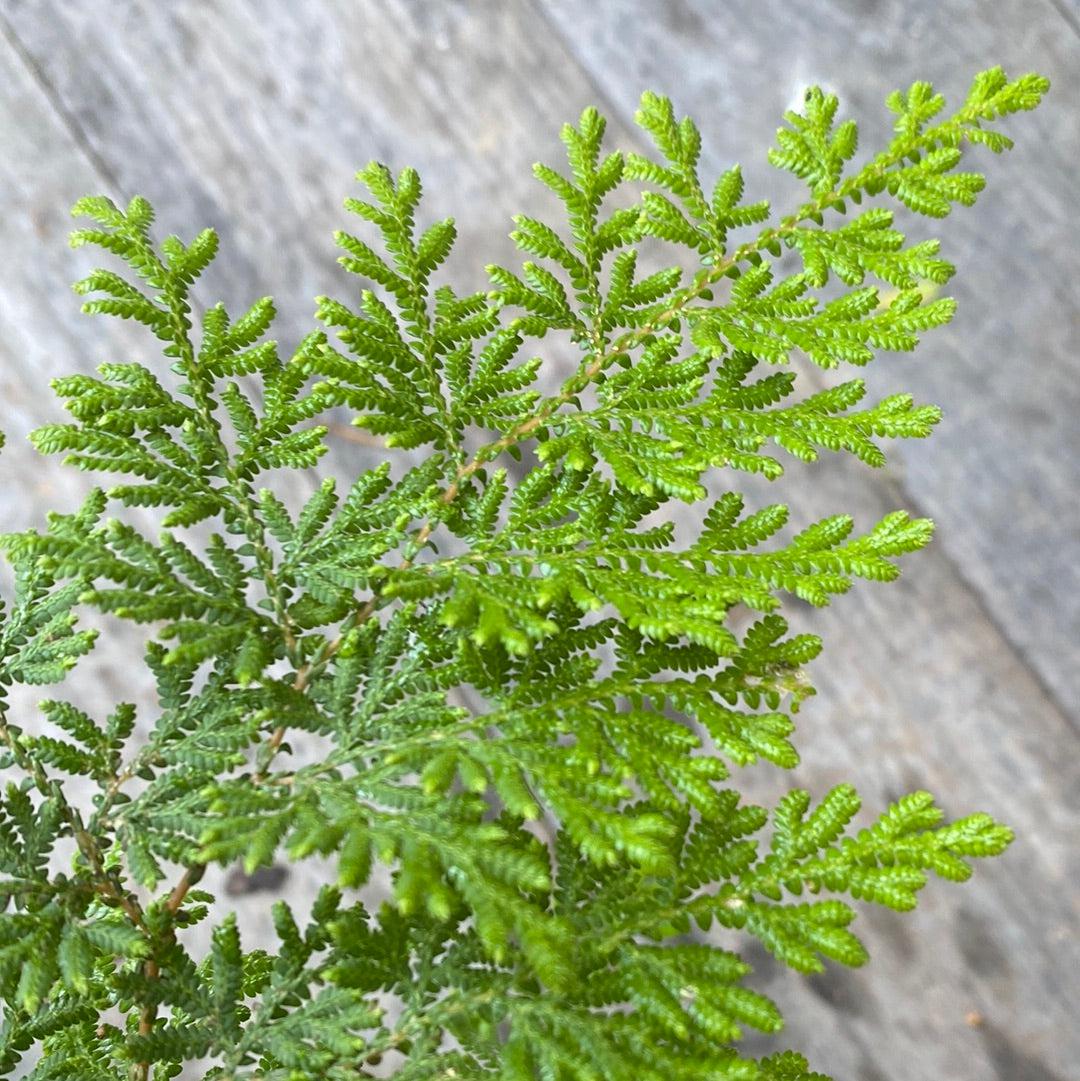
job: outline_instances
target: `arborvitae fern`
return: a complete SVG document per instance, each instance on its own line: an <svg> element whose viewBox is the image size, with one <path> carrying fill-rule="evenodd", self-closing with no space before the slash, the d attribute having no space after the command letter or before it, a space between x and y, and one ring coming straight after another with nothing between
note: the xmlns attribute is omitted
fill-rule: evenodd
<svg viewBox="0 0 1080 1081"><path fill-rule="evenodd" d="M0 719L9 782L0 805L2 1073L29 1067L33 1079L174 1078L188 1060L210 1061L206 1078L349 1079L395 1070L395 1077L569 1081L820 1079L795 1051L755 1062L736 1051L741 1029L779 1030L777 1007L746 984L747 966L733 953L681 937L716 924L745 931L799 972L865 961L844 896L909 910L930 873L963 881L971 859L1000 853L1011 834L983 813L946 824L928 793L905 795L865 830L848 831L860 798L845 784L816 799L796 788L771 811L742 803L729 771L760 759L795 767L791 714L810 691L802 667L820 651L815 636L789 633L777 610L784 592L821 606L858 578L892 580L898 556L926 545L932 525L897 511L859 534L842 514L776 541L789 516L781 504L751 511L730 491L704 510L697 537L678 541L664 504L705 499L704 474L719 467L779 476L784 452L808 461L829 449L881 465L880 438L927 436L939 413L900 394L866 407L859 378L797 399L790 370L760 370L801 354L823 367L867 364L877 350L907 350L954 310L920 288L952 276L934 240L909 245L878 196L935 218L975 201L983 176L958 169L967 144L1012 145L991 123L1040 102L1046 80L983 72L953 115L926 82L890 96L895 138L857 170L855 123L836 121L837 99L814 88L780 131L770 161L808 182L808 199L784 217L745 199L737 165L708 187L698 171L700 132L664 98L646 93L636 118L657 147L652 157L603 151L604 120L591 108L562 132L570 168L534 170L566 206L567 227L520 216L513 237L530 258L519 270L490 266L491 291L461 296L435 278L455 239L451 220L420 227L418 174L373 163L358 175L368 197L349 200L360 235L338 234L343 266L366 282L356 301L318 299L321 324L286 361L266 338L275 310L264 297L236 320L214 305L194 329L190 289L217 252L214 232L154 244L148 202L84 198L74 212L94 222L72 241L106 248L128 271L96 270L76 286L88 310L138 320L163 342L168 365L117 363L54 383L73 420L36 431L35 446L118 482L38 531L5 536L18 584L0 639L1 683L56 683L94 642L72 614L80 605L154 626L146 655L158 692L149 741L133 747L134 707L122 703L101 720L58 698L41 703L42 716ZM246 949L232 917L215 927L208 957L192 957L176 933L212 914L198 881L211 861L260 867L278 854L333 857L339 878L306 916L275 905L276 950ZM427 457L398 476L386 464L338 487L326 479L299 513L273 494L273 471L311 468L326 447L314 417L336 404L391 446L426 449ZM561 333L581 356L554 394L538 392L534 340ZM154 538L109 515L109 507L160 508L162 532ZM377 862L393 868L393 897L379 908L361 893ZM292 731L321 736L326 754L308 766L289 759ZM642 275L637 264L658 240L677 248L680 265ZM74 773L98 786L91 806L77 806L64 783ZM514 484L498 460L527 454L530 469ZM64 871L49 856L65 840L76 852ZM739 608L761 613L740 633L730 619ZM483 708L451 704L460 687Z"/></svg>

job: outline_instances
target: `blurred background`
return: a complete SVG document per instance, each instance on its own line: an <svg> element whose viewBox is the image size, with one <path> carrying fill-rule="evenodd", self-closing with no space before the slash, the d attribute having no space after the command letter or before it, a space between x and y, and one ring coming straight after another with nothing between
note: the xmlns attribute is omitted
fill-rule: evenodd
<svg viewBox="0 0 1080 1081"><path fill-rule="evenodd" d="M933 883L913 916L868 912L858 922L873 959L865 973L835 968L810 980L779 970L762 951L751 951L755 985L777 999L789 1022L780 1044L805 1050L816 1068L849 1081L1075 1081L1080 1060L1080 560L1080 427L1080 242L1080 3L1076 1L828 0L799 4L765 0L305 0L296 3L0 0L0 381L8 446L0 459L3 529L39 525L47 508L72 509L92 481L35 456L24 437L35 426L62 418L46 380L111 359L147 359L152 343L104 320L87 321L69 288L91 258L67 248L68 208L83 193L144 194L157 206L161 233L218 229L223 251L200 296L236 310L269 292L282 312L276 334L287 349L311 327L314 295L350 293L331 241L356 169L372 158L421 170L427 218L455 215L461 238L450 272L461 289L484 287L484 263L513 261L509 215L551 209L529 166L559 159L558 127L592 103L608 116L611 145L643 148L631 116L643 88L667 93L704 131L706 175L741 161L752 198L768 197L783 211L796 192L764 159L782 113L814 82L837 92L871 153L888 133L887 92L923 77L956 101L981 67L1046 73L1054 86L1043 108L1008 125L1020 146L1001 161L977 154L990 179L977 207L941 224L960 314L913 355L885 355L867 372L873 398L903 390L944 407L945 419L931 442L890 446L890 465L876 474L839 458L800 468L752 499L789 502L796 521L852 510L863 527L895 507L936 518L939 537L891 588L862 583L828 610L791 609L796 629L821 633L827 650L810 672L819 692L800 713L802 763L793 779L769 769L740 777L752 793L770 799L794 782L820 793L841 779L856 782L869 808L922 786L936 792L951 815L984 808L1015 827L1019 841L963 889ZM114 632L78 678L90 706L147 696L133 637ZM270 899L309 897L312 875L279 867L249 878L231 870L216 884L258 938ZM349 477L380 455L337 425L321 469Z"/></svg>

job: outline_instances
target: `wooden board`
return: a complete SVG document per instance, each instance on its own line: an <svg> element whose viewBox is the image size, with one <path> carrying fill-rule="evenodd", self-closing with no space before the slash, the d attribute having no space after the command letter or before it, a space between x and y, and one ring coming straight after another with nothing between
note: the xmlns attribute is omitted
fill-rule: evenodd
<svg viewBox="0 0 1080 1081"><path fill-rule="evenodd" d="M912 359L888 360L870 374L881 394L908 387L947 406L951 427L926 447L907 448L878 476L838 460L791 471L788 480L753 497L788 501L799 521L845 508L866 525L896 505L931 509L944 539L911 562L900 586L863 586L824 613L795 610L795 622L826 636L826 652L812 673L820 690L801 715L804 762L793 779L762 769L744 778L763 799L796 782L819 792L840 779L857 781L870 809L914 786L938 791L951 814L985 807L1016 827L1022 841L965 887L932 886L915 916L876 915L862 922L874 958L869 970L800 981L757 956L759 983L779 1000L789 1020L785 1043L808 1050L818 1068L852 1081L1068 1081L1080 1050L1072 1014L1079 991L1076 735L1060 702L1075 704L1076 535L1065 531L1077 390L1062 309L1077 310L1075 254L1055 242L1070 214L1068 81L1076 75L1076 38L1051 6L1021 5L980 20L975 5L922 3L870 14L862 5L729 4L520 2L455 4L310 2L303 5L0 2L9 40L0 46L0 119L6 267L0 286L2 377L18 395L9 435L56 416L41 376L90 366L112 349L146 348L118 331L82 321L64 287L86 264L63 246L66 206L87 189L150 196L166 229L188 234L209 223L222 233L224 254L205 294L234 308L267 291L279 297L282 342L293 343L310 327L311 296L352 288L335 265L330 231L346 223L339 204L354 169L372 157L421 168L431 217L455 213L462 236L455 280L479 287L483 263L514 258L504 237L510 212L549 207L528 172L531 161L558 155L557 127L593 101L613 116L612 141L630 146L629 115L643 86L669 91L702 122L714 166L741 156L751 179L790 192L760 165L766 140L800 83L819 78L837 86L859 119L875 115L890 85L929 73L955 94L967 71L996 60L1048 70L1063 93L1023 131L1024 150L996 168L979 211L946 223L967 314ZM80 479L5 452L5 509L25 524L49 506L73 501ZM342 440L325 468L346 476L374 461L369 449ZM254 935L265 934L266 892L231 900ZM310 875L264 883L302 903ZM1017 302L1001 316L981 302L1005 285ZM102 694L122 688L123 654L105 655L116 680ZM1016 360L1037 341L1044 367ZM986 1019L978 1029L964 1023L971 1010ZM569 357L555 351L552 380ZM1042 177L1029 170L1037 147Z"/></svg>

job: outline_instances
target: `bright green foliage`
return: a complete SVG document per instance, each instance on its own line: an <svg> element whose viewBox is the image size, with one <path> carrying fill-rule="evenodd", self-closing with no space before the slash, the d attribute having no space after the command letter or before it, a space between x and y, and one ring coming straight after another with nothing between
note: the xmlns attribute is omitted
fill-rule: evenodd
<svg viewBox="0 0 1080 1081"><path fill-rule="evenodd" d="M130 704L100 721L58 697L17 725L0 697L0 744L10 780L0 802L0 1072L45 1079L166 1079L201 1059L208 1079L436 1078L566 1081L823 1081L795 1052L754 1061L737 1050L744 1029L777 1032L782 1020L738 956L686 935L716 926L746 932L798 972L866 961L847 898L910 910L930 873L955 882L1010 843L1010 832L980 813L947 824L928 793L913 792L858 829L859 796L845 784L818 799L794 789L771 811L742 802L731 773L758 761L796 767L793 715L811 689L803 669L821 647L778 615L784 594L821 606L859 579L892 580L899 557L928 543L932 524L896 511L875 525L840 514L787 531L788 509L725 492L702 509L695 537L677 537L667 507L704 501L717 468L779 476L785 460L841 451L880 467L883 439L928 436L939 412L899 394L867 406L862 378L796 396L793 355L827 368L867 364L879 350L907 350L953 314L952 301L925 297L953 274L934 239L910 244L894 224L887 197L935 218L974 201L984 178L957 169L965 145L1010 146L991 122L1039 103L1046 80L984 72L955 114L922 82L888 100L897 118L892 143L855 169L856 127L816 88L778 134L770 161L807 182L807 201L782 218L745 196L738 166L708 185L699 174L700 132L665 99L646 93L637 119L656 149L648 156L604 150L604 120L591 108L563 132L569 167L535 172L565 206L566 224L515 218L521 268L489 267L492 290L461 297L438 278L456 235L451 220L422 226L418 175L373 164L360 173L357 235L339 233L343 267L364 283L357 300L318 299L321 324L287 360L266 337L275 309L263 298L235 321L217 304L194 326L190 290L217 251L215 234L153 242L149 204L82 199L74 242L106 248L128 271L96 270L76 286L88 310L142 322L163 344L168 364L113 363L54 383L72 418L34 433L34 444L114 484L36 530L2 538L18 581L0 636L0 686L58 682L94 640L74 624L78 606L149 625L146 658L158 695L139 742ZM240 862L249 872L279 858L332 857L338 874L306 919L275 905L276 950L249 949L233 916L216 923L208 956L194 956L180 931L216 915L199 882L207 864ZM303 507L287 507L274 474L313 467L326 446L316 417L336 405L390 446L424 449L423 462L320 483ZM549 334L570 339L580 359L554 391L541 389L534 343ZM309 765L292 760L287 737L301 731L325 748ZM148 537L121 510L156 508L162 532ZM642 269L663 244L677 249L670 269ZM368 889L380 867L392 872L389 898ZM527 466L512 483L504 454Z"/></svg>

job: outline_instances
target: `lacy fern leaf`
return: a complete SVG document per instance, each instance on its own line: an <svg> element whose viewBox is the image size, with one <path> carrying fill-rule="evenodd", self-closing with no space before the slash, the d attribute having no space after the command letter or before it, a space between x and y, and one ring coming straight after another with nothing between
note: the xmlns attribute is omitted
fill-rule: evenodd
<svg viewBox="0 0 1080 1081"><path fill-rule="evenodd" d="M738 955L710 944L713 926L744 932L797 972L866 962L849 899L910 910L930 875L958 882L1010 843L1011 832L983 813L948 822L927 792L905 795L859 830L860 797L846 784L817 799L797 788L769 809L746 803L731 783L749 763L797 766L794 714L812 690L804 670L822 646L780 616L787 595L824 606L858 580L890 581L933 528L901 511L859 526L845 513L790 526L783 503L751 508L737 490L709 496L717 469L781 477L786 461L844 452L879 468L886 439L928 437L940 413L902 393L868 404L862 377L800 396L790 360L864 368L881 351L908 350L953 315L953 301L928 295L954 274L936 239L908 243L888 202L937 219L976 200L984 178L958 168L970 143L999 153L1012 145L993 123L1039 104L1046 80L983 72L956 113L924 82L890 96L894 139L857 168L858 133L833 96L813 88L778 133L770 161L806 183L805 201L783 217L746 197L739 167L703 179L700 130L659 95L645 94L636 119L656 148L650 156L606 149L604 119L592 108L561 132L568 162L534 171L565 208L565 222L514 219L521 267L489 266L490 290L460 296L440 275L457 235L452 220L422 224L420 177L374 162L357 174L365 195L347 200L357 231L337 234L343 268L362 282L352 299L317 298L317 328L285 359L269 338L275 305L263 297L234 320L219 303L194 320L192 290L218 250L214 231L155 242L150 204L81 199L73 244L101 247L121 268L95 270L76 285L87 312L138 321L162 343L166 364L115 363L54 382L72 420L37 430L36 448L107 479L78 509L52 513L42 528L2 537L17 583L0 631L0 686L59 683L95 641L76 621L83 608L149 626L145 662L157 689L145 740L134 741L135 707L121 702L103 719L54 694L18 722L0 694L0 746L10 780L0 800L0 1072L44 1079L167 1079L199 1061L208 1081L482 1078L560 1081L825 1081L793 1050L756 1060L739 1052L744 1031L778 1032L783 1021ZM209 864L240 862L248 873L279 858L329 857L337 875L306 915L275 905L276 949L251 948L232 914L220 919L200 882ZM288 507L274 484L282 470L313 470L326 448L320 416L333 406L391 447L423 448L424 460L321 482L304 506ZM577 364L554 385L533 347L551 335L576 348ZM179 931L215 919L207 956L194 956ZM670 513L676 503L702 505L693 537L679 536ZM288 734L304 731L324 750L315 760L293 760ZM156 511L162 530L149 537L120 513L131 507ZM372 889L377 867L390 869L389 896ZM61 872L53 855L62 842L76 854Z"/></svg>

